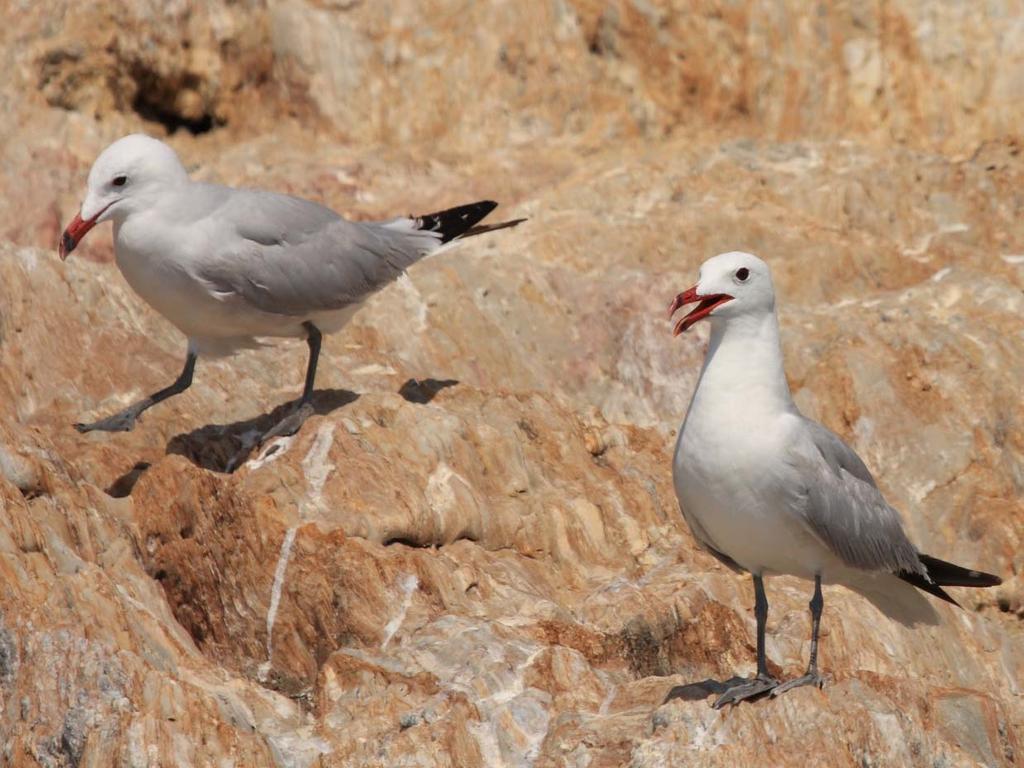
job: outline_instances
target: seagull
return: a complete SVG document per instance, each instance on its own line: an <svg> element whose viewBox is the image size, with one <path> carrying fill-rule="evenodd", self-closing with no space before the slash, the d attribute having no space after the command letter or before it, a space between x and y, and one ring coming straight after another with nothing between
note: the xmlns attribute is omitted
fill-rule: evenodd
<svg viewBox="0 0 1024 768"><path fill-rule="evenodd" d="M174 150L164 142L137 133L119 139L99 154L89 173L85 201L60 238L59 255L64 260L95 225L112 220L116 262L128 283L147 303L179 329L189 339L183 371L172 384L99 421L75 424L78 431L130 431L144 410L189 388L198 356L222 357L242 349L261 346L264 338L304 338L310 350L303 391L296 408L265 433L258 442L295 433L313 411L311 403L322 335L339 331L369 296L400 276L415 262L468 237L517 225L523 218L490 225L479 224L498 204L487 200L419 216L401 217L382 222L351 222L316 202L263 190L243 189L192 181Z"/></svg>
<svg viewBox="0 0 1024 768"><path fill-rule="evenodd" d="M701 266L698 284L677 295L669 307L669 320L682 306L697 305L673 325L676 337L706 317L711 323L710 340L700 377L676 443L673 465L674 486L683 515L698 544L732 570L752 574L755 597L757 674L749 679L736 677L704 690L721 694L713 704L716 709L769 694L776 696L799 686L825 684L817 665L819 627L823 606L822 583L840 584L864 596L886 615L907 626L938 623L938 615L923 593L957 604L943 586L988 587L1002 583L1000 577L958 566L919 552L906 535L898 512L886 502L867 466L842 439L822 425L802 415L794 403L785 377L771 273L766 263L749 253L731 252L712 257ZM768 605L763 581L766 576L784 574L812 580L810 661L805 674L782 684L769 674L764 650ZM701 683L674 688L667 698L697 698L684 689Z"/></svg>

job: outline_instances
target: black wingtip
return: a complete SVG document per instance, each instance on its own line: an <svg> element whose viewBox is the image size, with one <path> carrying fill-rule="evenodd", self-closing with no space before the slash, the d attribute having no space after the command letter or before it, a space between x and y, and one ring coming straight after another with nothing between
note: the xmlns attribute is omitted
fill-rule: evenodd
<svg viewBox="0 0 1024 768"><path fill-rule="evenodd" d="M959 603L941 588L951 586L981 588L997 586L1002 583L1002 579L996 575L962 567L925 554L918 554L919 560L925 568L927 575L913 572L900 572L895 574L902 580L924 591L959 607Z"/></svg>
<svg viewBox="0 0 1024 768"><path fill-rule="evenodd" d="M441 242L446 243L465 234L472 229L498 206L497 202L489 200L483 200L477 202L448 209L416 217L417 229L439 232L441 236Z"/></svg>
<svg viewBox="0 0 1024 768"><path fill-rule="evenodd" d="M932 581L942 586L954 586L983 588L997 586L1002 584L1002 579L996 575L962 567L925 554L920 554L919 558Z"/></svg>
<svg viewBox="0 0 1024 768"><path fill-rule="evenodd" d="M957 607L961 607L959 603L946 592L938 584L933 581L929 581L926 577L919 573L913 572L901 571L895 575L902 580Z"/></svg>

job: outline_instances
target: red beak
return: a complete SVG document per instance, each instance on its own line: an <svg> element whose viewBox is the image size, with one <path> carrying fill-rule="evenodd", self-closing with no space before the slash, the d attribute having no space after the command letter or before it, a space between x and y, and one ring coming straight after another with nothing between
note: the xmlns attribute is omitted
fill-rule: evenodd
<svg viewBox="0 0 1024 768"><path fill-rule="evenodd" d="M675 297L669 308L668 316L670 320L677 310L688 304L699 302L698 306L678 321L674 327L673 335L676 336L685 331L695 323L711 314L714 309L735 298L726 294L714 294L700 297L697 292L697 286L693 286Z"/></svg>
<svg viewBox="0 0 1024 768"><path fill-rule="evenodd" d="M62 234L58 250L61 259L65 260L67 257L76 247L84 237L96 224L98 217L107 209L105 208L88 220L82 220L80 213L76 214Z"/></svg>

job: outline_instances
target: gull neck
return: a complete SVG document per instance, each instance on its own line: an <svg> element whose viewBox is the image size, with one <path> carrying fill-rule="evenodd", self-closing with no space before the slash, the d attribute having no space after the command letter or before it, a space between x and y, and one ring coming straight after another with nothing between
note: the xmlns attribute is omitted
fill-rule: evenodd
<svg viewBox="0 0 1024 768"><path fill-rule="evenodd" d="M694 397L694 406L704 397L727 398L741 408L759 407L776 413L795 409L785 375L778 322L774 311L740 315L728 318L711 318L711 335L708 349Z"/></svg>

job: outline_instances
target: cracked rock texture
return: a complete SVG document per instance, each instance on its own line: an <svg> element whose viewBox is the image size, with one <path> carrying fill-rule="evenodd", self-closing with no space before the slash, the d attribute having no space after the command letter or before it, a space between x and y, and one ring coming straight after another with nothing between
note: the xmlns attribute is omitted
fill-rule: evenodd
<svg viewBox="0 0 1024 768"><path fill-rule="evenodd" d="M595 0L376 3L299 0L200 3L103 0L88 4L7 2L0 14L0 474L0 764L16 766L360 766L1017 765L1024 759L1024 228L1024 9L1017 3L606 2ZM719 713L702 701L661 703L673 685L753 670L752 588L696 549L679 515L670 480L671 448L703 358L706 327L673 341L663 310L710 254L746 248L768 259L776 274L788 372L799 406L847 438L866 460L922 550L1004 575L1001 589L957 592L963 611L940 605L941 627L906 631L842 588L827 588L821 659L832 683ZM276 442L231 475L223 469L246 433L266 426L300 389L306 348L296 342L199 365L193 389L149 412L132 433L78 435L71 422L104 414L175 378L185 340L130 292L112 263L109 227L97 228L65 264L54 253L59 230L76 212L90 162L112 140L134 129L169 138L198 178L293 191L363 219L492 197L530 222L427 260L369 302L345 331L325 341L314 416L297 436ZM769 660L773 673L793 676L807 663L807 583L770 579Z"/></svg>

